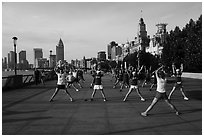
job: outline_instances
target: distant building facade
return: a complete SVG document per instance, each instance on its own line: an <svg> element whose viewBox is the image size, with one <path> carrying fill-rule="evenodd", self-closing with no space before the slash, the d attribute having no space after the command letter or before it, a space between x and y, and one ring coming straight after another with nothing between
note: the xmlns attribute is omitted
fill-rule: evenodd
<svg viewBox="0 0 204 137"><path fill-rule="evenodd" d="M34 53L34 67L36 68L38 66L36 61L41 58L43 58L43 53L41 48L35 48L33 49Z"/></svg>
<svg viewBox="0 0 204 137"><path fill-rule="evenodd" d="M23 70L28 69L29 68L29 64L27 60L26 59L26 52L27 51L23 50L19 52L19 60L18 69Z"/></svg>
<svg viewBox="0 0 204 137"><path fill-rule="evenodd" d="M7 69L7 58L5 57L3 58L2 59L2 69Z"/></svg>
<svg viewBox="0 0 204 137"><path fill-rule="evenodd" d="M105 61L106 59L106 52L105 51L101 51L99 52L98 52L97 56L97 60L100 61Z"/></svg>
<svg viewBox="0 0 204 137"><path fill-rule="evenodd" d="M49 66L49 61L45 58L37 58L36 61L36 68L48 68Z"/></svg>
<svg viewBox="0 0 204 137"><path fill-rule="evenodd" d="M22 60L26 60L26 52L27 51L23 50L19 52L19 62Z"/></svg>
<svg viewBox="0 0 204 137"><path fill-rule="evenodd" d="M156 24L157 28L158 28L156 33L153 37L153 39L152 37L150 41L150 45L147 49L147 53L148 52L154 55L160 55L162 54L163 46L162 46L163 44L166 40L166 38L168 34L166 30L167 23L158 23L160 24Z"/></svg>
<svg viewBox="0 0 204 137"><path fill-rule="evenodd" d="M149 47L150 37L151 36L147 36L146 25L144 22L143 18L140 18L138 26L138 30L137 35L135 38L135 40L131 42L129 46L130 52L131 53L133 53L137 51L142 51L146 52L146 48Z"/></svg>
<svg viewBox="0 0 204 137"><path fill-rule="evenodd" d="M54 68L56 65L56 55L52 55L52 50L50 50L50 55L49 62L49 66L50 68Z"/></svg>
<svg viewBox="0 0 204 137"><path fill-rule="evenodd" d="M58 44L56 47L56 61L58 62L60 60L64 61L64 45L61 39L61 37Z"/></svg>
<svg viewBox="0 0 204 137"><path fill-rule="evenodd" d="M8 54L8 68L12 69L13 70L14 70L15 62L15 55L14 51L10 51Z"/></svg>
<svg viewBox="0 0 204 137"><path fill-rule="evenodd" d="M122 54L122 47L121 46L123 45L120 45L114 41L113 41L111 42L107 45L107 47L108 59L112 61L115 60L117 60L118 56L121 56Z"/></svg>

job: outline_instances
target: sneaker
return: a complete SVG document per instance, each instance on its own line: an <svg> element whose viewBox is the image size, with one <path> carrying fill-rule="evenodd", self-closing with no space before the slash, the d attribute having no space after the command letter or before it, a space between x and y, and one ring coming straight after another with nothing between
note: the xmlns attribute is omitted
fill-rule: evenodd
<svg viewBox="0 0 204 137"><path fill-rule="evenodd" d="M49 102L52 102L53 100L54 99L50 99Z"/></svg>
<svg viewBox="0 0 204 137"><path fill-rule="evenodd" d="M104 103L105 102L108 100L104 99Z"/></svg>
<svg viewBox="0 0 204 137"><path fill-rule="evenodd" d="M177 111L176 114L177 116L181 114L181 113Z"/></svg>
<svg viewBox="0 0 204 137"><path fill-rule="evenodd" d="M184 97L184 100L188 101L189 99L186 97Z"/></svg>
<svg viewBox="0 0 204 137"><path fill-rule="evenodd" d="M74 102L73 98L71 98L70 101L73 102Z"/></svg>
<svg viewBox="0 0 204 137"><path fill-rule="evenodd" d="M113 86L114 89L117 87Z"/></svg>
<svg viewBox="0 0 204 137"><path fill-rule="evenodd" d="M76 89L77 93L79 90L80 89Z"/></svg>
<svg viewBox="0 0 204 137"><path fill-rule="evenodd" d="M122 92L122 89L120 89L120 92Z"/></svg>
<svg viewBox="0 0 204 137"><path fill-rule="evenodd" d="M147 113L143 112L140 114L145 117L147 116Z"/></svg>
<svg viewBox="0 0 204 137"><path fill-rule="evenodd" d="M151 89L150 87L149 91L153 90Z"/></svg>
<svg viewBox="0 0 204 137"><path fill-rule="evenodd" d="M141 101L145 101L145 99L143 98L141 98Z"/></svg>
<svg viewBox="0 0 204 137"><path fill-rule="evenodd" d="M126 99L124 99L123 102L126 102Z"/></svg>
<svg viewBox="0 0 204 137"><path fill-rule="evenodd" d="M90 101L93 101L93 99L90 99Z"/></svg>

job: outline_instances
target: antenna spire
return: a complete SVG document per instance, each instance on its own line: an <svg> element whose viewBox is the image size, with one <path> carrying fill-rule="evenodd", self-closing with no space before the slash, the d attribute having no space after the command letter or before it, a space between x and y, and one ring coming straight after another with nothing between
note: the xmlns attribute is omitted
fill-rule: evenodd
<svg viewBox="0 0 204 137"><path fill-rule="evenodd" d="M141 11L141 19L142 17L142 9Z"/></svg>

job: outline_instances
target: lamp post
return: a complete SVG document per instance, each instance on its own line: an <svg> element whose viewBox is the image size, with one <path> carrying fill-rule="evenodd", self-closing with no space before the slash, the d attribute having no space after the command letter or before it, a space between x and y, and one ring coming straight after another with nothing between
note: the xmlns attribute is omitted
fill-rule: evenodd
<svg viewBox="0 0 204 137"><path fill-rule="evenodd" d="M140 50L139 50L137 55L138 63L138 71L140 67Z"/></svg>
<svg viewBox="0 0 204 137"><path fill-rule="evenodd" d="M14 51L15 57L14 55L15 59L14 66L15 75L17 75L16 67L17 65L17 58L16 47L17 39L19 38L16 37L11 38L13 39L14 47Z"/></svg>

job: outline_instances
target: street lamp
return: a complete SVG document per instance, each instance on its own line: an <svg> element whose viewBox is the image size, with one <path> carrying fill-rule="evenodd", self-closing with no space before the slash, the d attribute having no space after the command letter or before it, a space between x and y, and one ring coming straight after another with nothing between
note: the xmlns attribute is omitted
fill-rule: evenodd
<svg viewBox="0 0 204 137"><path fill-rule="evenodd" d="M17 65L17 58L16 47L17 39L19 38L15 37L11 38L13 39L14 47L14 51L15 57L14 55L15 59L14 62L15 60L14 67L15 75L17 75L16 67Z"/></svg>
<svg viewBox="0 0 204 137"><path fill-rule="evenodd" d="M138 64L138 71L140 67L140 49L137 54Z"/></svg>

